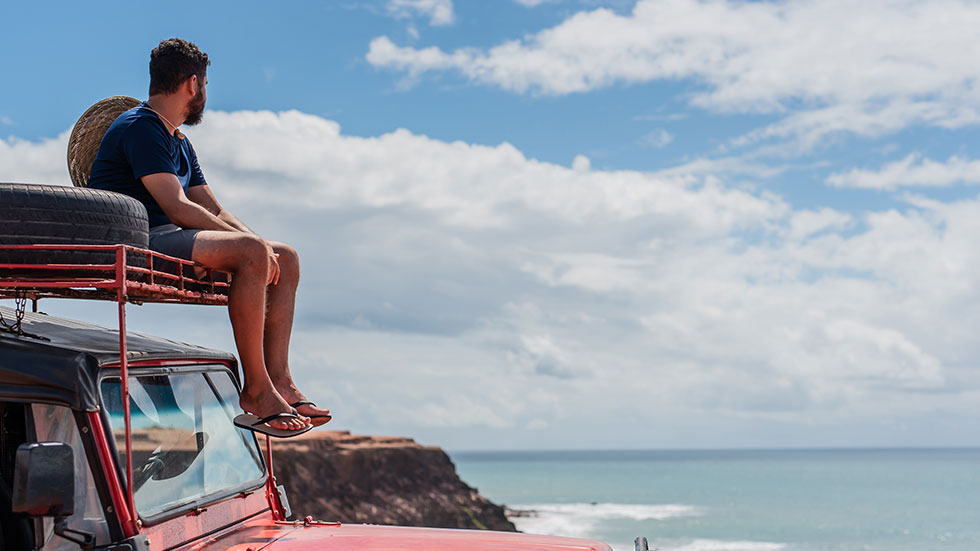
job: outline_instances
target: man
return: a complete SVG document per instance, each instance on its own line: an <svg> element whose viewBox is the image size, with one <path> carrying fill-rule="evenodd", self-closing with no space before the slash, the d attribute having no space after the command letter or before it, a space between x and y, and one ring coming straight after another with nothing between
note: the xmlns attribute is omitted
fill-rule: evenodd
<svg viewBox="0 0 980 551"><path fill-rule="evenodd" d="M201 121L206 100L208 56L191 43L176 37L162 42L151 52L149 100L118 117L108 129L94 161L88 187L123 193L137 198L147 207L150 229L150 249L234 274L227 304L244 376L240 405L249 415L236 417L236 424L277 436L294 436L330 420L329 410L322 409L306 399L293 382L288 365L288 352L300 266L296 251L285 244L264 240L218 203L205 180L189 140L178 129L182 124L195 125Z"/></svg>

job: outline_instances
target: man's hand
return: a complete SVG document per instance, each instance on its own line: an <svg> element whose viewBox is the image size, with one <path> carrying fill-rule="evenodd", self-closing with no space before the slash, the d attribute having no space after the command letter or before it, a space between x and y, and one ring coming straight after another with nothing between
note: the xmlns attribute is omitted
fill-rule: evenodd
<svg viewBox="0 0 980 551"><path fill-rule="evenodd" d="M267 285L274 285L278 283L280 272L278 261L279 254L276 253L270 244L266 241L266 245L270 261Z"/></svg>
<svg viewBox="0 0 980 551"><path fill-rule="evenodd" d="M187 198L193 203L207 211L232 231L238 231L259 236L246 226L236 217L221 207L207 184L190 187L187 192ZM269 268L267 285L274 285L278 283L280 272L278 261L279 256L268 242L266 242L267 253L269 258Z"/></svg>

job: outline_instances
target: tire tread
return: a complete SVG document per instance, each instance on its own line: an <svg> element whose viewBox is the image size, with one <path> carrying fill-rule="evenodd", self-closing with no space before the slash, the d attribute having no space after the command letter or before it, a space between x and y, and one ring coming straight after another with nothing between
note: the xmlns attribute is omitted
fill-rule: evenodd
<svg viewBox="0 0 980 551"><path fill-rule="evenodd" d="M124 244L142 248L147 248L149 231L145 207L136 199L110 191L52 185L14 183L0 183L0 244L9 245L36 244L58 244L103 245ZM0 262L25 263L109 264L115 263L115 253L111 251L2 251ZM134 265L146 265L143 256L130 254L128 260Z"/></svg>

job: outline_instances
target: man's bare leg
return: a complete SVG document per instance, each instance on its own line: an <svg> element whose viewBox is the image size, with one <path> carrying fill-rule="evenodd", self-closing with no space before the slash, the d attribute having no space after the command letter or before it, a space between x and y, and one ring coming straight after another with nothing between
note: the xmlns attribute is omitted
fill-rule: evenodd
<svg viewBox="0 0 980 551"><path fill-rule="evenodd" d="M289 368L288 354L295 307L295 296L299 281L300 269L298 255L294 249L282 243L270 242L279 257L280 274L278 284L269 287L264 332L264 343L265 361L271 381L283 398L291 404L308 398L294 384ZM301 405L296 408L302 415L321 416L329 415L329 410L309 405Z"/></svg>
<svg viewBox="0 0 980 551"><path fill-rule="evenodd" d="M196 238L192 258L203 265L232 273L233 279L229 294L229 313L244 375L244 386L240 400L241 407L259 417L290 411L289 403L281 396L272 383L265 363L263 347L263 335L265 323L266 292L270 263L267 248L262 240L252 235L238 232L210 231L200 231ZM305 427L305 420L272 420L269 425L276 428L294 430Z"/></svg>

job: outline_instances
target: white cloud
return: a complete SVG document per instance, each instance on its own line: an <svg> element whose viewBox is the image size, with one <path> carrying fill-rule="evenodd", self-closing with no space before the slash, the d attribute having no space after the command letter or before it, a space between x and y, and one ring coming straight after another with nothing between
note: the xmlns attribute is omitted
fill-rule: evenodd
<svg viewBox="0 0 980 551"><path fill-rule="evenodd" d="M576 159L573 169L528 158L509 144L491 146L435 140L403 130L368 138L344 135L335 122L296 112L209 112L202 126L188 130L217 198L263 235L294 244L304 264L291 365L310 394L335 410L337 427L376 433L404 432L452 447L569 447L587 430L596 446L811 445L965 443L980 407L980 347L970 320L980 308L980 250L975 246L980 198L949 203L911 199L906 209L850 215L831 209L793 210L776 196L737 189L699 167L654 173L597 170ZM131 328L197 342L230 347L227 319L221 309L208 309L182 325L186 309L165 306L131 309ZM6 142L0 147L4 169L27 181L39 181L64 160L62 137L42 143ZM880 427L880 418L916 423L940 412L955 421L948 438L937 442L927 422L914 434ZM90 318L93 307L85 303L75 315ZM42 306L57 314L57 302Z"/></svg>
<svg viewBox="0 0 980 551"><path fill-rule="evenodd" d="M388 13L396 17L403 18L407 18L419 16L425 17L429 17L430 24L434 26L441 26L450 25L454 22L455 18L452 0L388 0L387 7Z"/></svg>
<svg viewBox="0 0 980 551"><path fill-rule="evenodd" d="M835 187L846 187L883 190L894 190L901 187L938 187L965 184L975 185L980 184L980 161L967 159L956 156L951 157L944 162L939 162L928 159L922 159L921 155L913 153L903 159L886 165L877 170L852 169L846 172L836 173L826 178L826 183Z"/></svg>
<svg viewBox="0 0 980 551"><path fill-rule="evenodd" d="M980 113L970 100L964 101L951 98L946 101L891 99L883 103L874 101L839 104L793 112L777 122L751 132L732 141L732 145L744 146L771 139L791 139L790 143L770 148L772 153L784 155L807 151L837 133L852 133L875 139L911 126L922 125L953 129L980 123Z"/></svg>
<svg viewBox="0 0 980 551"><path fill-rule="evenodd" d="M258 112L229 114L209 112L209 123L194 133L200 136L207 170L227 172L243 183L235 191L286 206L298 202L317 208L357 205L373 207L411 206L425 210L451 224L472 227L504 227L512 224L515 207L574 223L607 218L624 220L651 215L674 218L696 235L724 233L736 228L757 225L780 213L785 206L769 197L758 197L739 190L725 189L710 180L691 179L685 176L659 177L633 171L584 172L582 162L572 169L528 159L509 143L491 146L433 140L401 129L372 139L342 136L337 123L294 111L282 113ZM261 181L267 166L278 166L285 178L274 197L266 197ZM336 178L336 166L357 167L357 172L344 179ZM266 147L269 142L295 144L288 149ZM255 138L251 144L241 145L245 136Z"/></svg>
<svg viewBox="0 0 980 551"><path fill-rule="evenodd" d="M788 235L790 239L797 241L803 240L821 232L834 230L839 231L849 227L854 223L851 215L828 208L823 208L816 211L801 210L793 213L789 221Z"/></svg>
<svg viewBox="0 0 980 551"><path fill-rule="evenodd" d="M674 138L673 135L664 129L656 129L644 135L641 139L641 143L647 147L656 148L660 148L664 147L672 142Z"/></svg>
<svg viewBox="0 0 980 551"><path fill-rule="evenodd" d="M891 383L896 382L900 385L908 385L912 388L927 388L943 384L942 372L940 362L934 357L924 352L901 333L892 329L875 327L849 320L836 320L826 326L826 336L835 348L843 361L842 371L846 371L846 377L850 379L869 379L873 381L883 379Z"/></svg>
<svg viewBox="0 0 980 551"><path fill-rule="evenodd" d="M71 185L65 158L70 131L65 131L56 138L45 139L38 142L31 142L12 137L5 140L0 138L0 164L3 168L3 182L15 182L65 185Z"/></svg>
<svg viewBox="0 0 980 551"><path fill-rule="evenodd" d="M790 167L750 161L743 157L717 157L715 158L697 158L679 165L658 170L655 174L664 177L683 177L738 174L746 174L759 179L767 179L780 174Z"/></svg>
<svg viewBox="0 0 980 551"><path fill-rule="evenodd" d="M980 81L975 31L980 21L980 5L962 0L919 2L896 0L797 2L754 2L686 0L639 0L630 14L620 15L607 9L579 12L554 27L486 49L462 48L449 52L433 47L420 49L399 46L383 36L372 41L366 59L376 66L404 71L413 78L431 71L457 71L470 80L520 93L559 95L585 92L614 85L687 79L701 83L701 91L690 97L693 104L717 112L760 112L787 116L769 127L746 137L746 142L781 136L799 137L802 147L809 147L830 133L843 131L875 136L916 123L952 128L980 122L980 101L975 82Z"/></svg>

